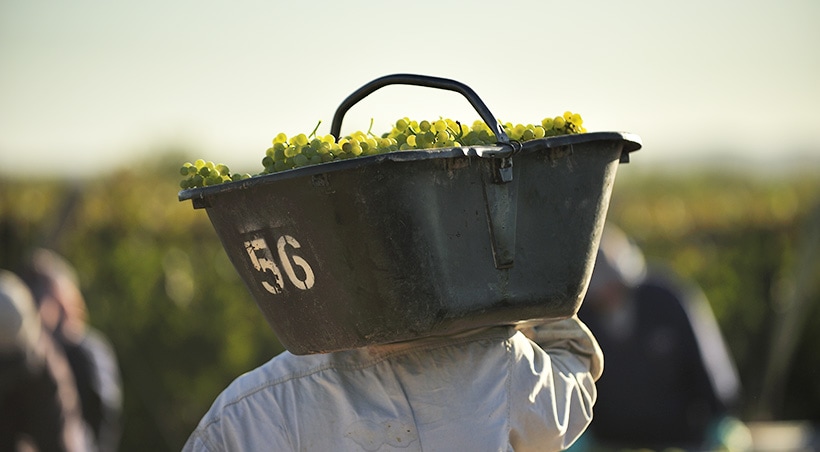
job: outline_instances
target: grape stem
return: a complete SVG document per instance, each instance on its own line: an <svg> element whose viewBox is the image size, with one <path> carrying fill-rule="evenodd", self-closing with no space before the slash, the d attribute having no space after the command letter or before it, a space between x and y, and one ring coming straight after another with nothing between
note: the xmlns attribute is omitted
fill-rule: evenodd
<svg viewBox="0 0 820 452"><path fill-rule="evenodd" d="M308 137L309 138L314 137L322 121L320 119L317 124L311 133Z"/></svg>
<svg viewBox="0 0 820 452"><path fill-rule="evenodd" d="M463 133L462 129L461 124L460 122L456 120L455 122L458 127L458 133L448 126L447 128L456 139L455 141L461 141L463 137Z"/></svg>
<svg viewBox="0 0 820 452"><path fill-rule="evenodd" d="M372 128L374 124L374 118L371 118L369 127L367 131L367 135L374 136L375 136L372 132Z"/></svg>

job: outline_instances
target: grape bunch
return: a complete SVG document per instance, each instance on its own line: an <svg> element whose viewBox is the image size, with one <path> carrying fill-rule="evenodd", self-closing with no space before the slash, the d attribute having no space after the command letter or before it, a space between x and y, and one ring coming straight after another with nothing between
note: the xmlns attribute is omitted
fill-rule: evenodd
<svg viewBox="0 0 820 452"><path fill-rule="evenodd" d="M186 162L180 169L180 174L184 177L179 186L184 189L200 187L219 184L225 182L235 181L250 178L251 174L230 173L230 169L225 164L215 164L210 161L206 161L202 159L198 159L194 163Z"/></svg>
<svg viewBox="0 0 820 452"><path fill-rule="evenodd" d="M257 176L331 161L405 150L447 148L470 146L492 145L496 143L496 137L492 129L484 121L476 120L471 126L449 119L413 121L405 117L395 121L390 131L377 136L371 132L373 121L367 132L358 131L337 139L331 134L320 136L316 134L321 121L308 136L304 133L289 137L284 132L276 135L262 160L263 169ZM583 120L579 114L568 111L560 116L544 118L539 124L513 124L508 122L501 124L510 139L521 142L559 135L584 133ZM179 186L184 189L200 187L250 178L249 174L232 174L226 165L200 160L193 163L187 162L179 169L183 179Z"/></svg>

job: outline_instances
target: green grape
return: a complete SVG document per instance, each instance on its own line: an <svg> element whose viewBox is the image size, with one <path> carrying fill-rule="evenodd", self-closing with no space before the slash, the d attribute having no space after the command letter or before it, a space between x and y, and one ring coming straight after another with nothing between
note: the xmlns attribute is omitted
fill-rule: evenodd
<svg viewBox="0 0 820 452"><path fill-rule="evenodd" d="M385 137L378 139L377 145L379 149L389 149L393 144L395 140L391 138Z"/></svg>
<svg viewBox="0 0 820 452"><path fill-rule="evenodd" d="M369 141L367 140L363 140L360 142L360 146L363 154L368 155L371 153L371 149L375 152L375 148L371 148Z"/></svg>
<svg viewBox="0 0 820 452"><path fill-rule="evenodd" d="M308 144L308 139L306 135L302 133L303 134L299 134L292 139L292 142L298 146L304 146Z"/></svg>
<svg viewBox="0 0 820 452"><path fill-rule="evenodd" d="M299 167L307 165L309 162L309 158L304 154L298 154L293 157L293 162L295 167Z"/></svg>
<svg viewBox="0 0 820 452"><path fill-rule="evenodd" d="M413 135L409 135L404 133L400 133L393 137L393 139L397 142L395 143L399 146L406 144L407 140L409 136L415 136Z"/></svg>
<svg viewBox="0 0 820 452"><path fill-rule="evenodd" d="M317 154L329 154L331 151L331 145L323 141L322 140L316 149Z"/></svg>
<svg viewBox="0 0 820 452"><path fill-rule="evenodd" d="M284 143L277 143L273 147L266 149L266 154L275 160L283 158L285 147Z"/></svg>
<svg viewBox="0 0 820 452"><path fill-rule="evenodd" d="M477 132L471 131L470 131L465 134L464 133L461 139L463 144L469 146L478 144Z"/></svg>
<svg viewBox="0 0 820 452"><path fill-rule="evenodd" d="M301 153L299 154L303 155L309 159L311 157L317 154L317 150L310 146L306 146L301 149Z"/></svg>
<svg viewBox="0 0 820 452"><path fill-rule="evenodd" d="M272 168L275 162L275 159L270 156L266 155L262 160L262 166L266 168Z"/></svg>
<svg viewBox="0 0 820 452"><path fill-rule="evenodd" d="M442 132L446 130L448 126L446 121L442 119L436 121L433 125L436 132Z"/></svg>
<svg viewBox="0 0 820 452"><path fill-rule="evenodd" d="M521 140L525 131L527 130L525 126L521 124L517 124L513 129L511 134L513 139Z"/></svg>
<svg viewBox="0 0 820 452"><path fill-rule="evenodd" d="M279 160L274 163L273 170L276 171L282 171L288 169L288 167L286 163L286 160Z"/></svg>
<svg viewBox="0 0 820 452"><path fill-rule="evenodd" d="M544 118L542 121L542 126L546 131L553 129L554 124L553 123L553 119L551 118Z"/></svg>
<svg viewBox="0 0 820 452"><path fill-rule="evenodd" d="M429 130L419 135L421 136L417 136L417 145L419 142L419 138L421 138L423 144L421 148L425 148L432 145L434 143L435 139L435 134Z"/></svg>
<svg viewBox="0 0 820 452"><path fill-rule="evenodd" d="M433 121L426 120L418 121L403 117L395 121L390 130L379 135L373 133L373 119L366 132L359 130L338 139L332 135L316 135L320 122L309 135L301 133L288 138L286 133L278 133L272 140L272 146L266 149L262 161L263 170L256 175L261 175L344 159L412 149L429 149L451 147L491 145L496 144L496 137L493 129L481 120L475 120L471 125L443 117ZM511 122L501 123L509 138L523 142L557 135L586 132L581 115L566 110L561 116L543 118L540 124L515 124ZM179 173L183 178L178 185L183 189L188 189L247 179L254 176L246 173L231 173L227 165L201 159L192 162L186 162L180 167Z"/></svg>
<svg viewBox="0 0 820 452"><path fill-rule="evenodd" d="M298 154L299 152L299 148L293 145L291 145L284 150L284 156L287 158L291 158Z"/></svg>
<svg viewBox="0 0 820 452"><path fill-rule="evenodd" d="M420 133L416 135L415 136L415 144L414 148L417 149L425 149L429 147L430 143L427 139L426 133Z"/></svg>

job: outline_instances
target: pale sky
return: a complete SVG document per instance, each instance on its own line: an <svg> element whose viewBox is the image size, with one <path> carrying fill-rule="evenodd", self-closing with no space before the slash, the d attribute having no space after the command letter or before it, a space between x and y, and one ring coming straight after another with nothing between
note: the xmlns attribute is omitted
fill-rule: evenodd
<svg viewBox="0 0 820 452"><path fill-rule="evenodd" d="M276 133L309 133L321 119L320 133L327 133L337 105L352 92L371 79L401 71L456 79L472 87L501 121L532 123L570 110L581 114L589 131L628 131L641 136L645 148L633 157L633 165L667 163L695 155L708 165L716 150L759 162L820 156L820 7L817 0L678 1L644 0L551 1L547 0L465 1L274 1L142 0L138 2L17 0L0 0L0 174L92 174L124 164L137 164L157 149L181 145L200 157L250 172L261 170L260 160ZM469 122L479 117L459 94L427 88L394 86L381 89L353 108L346 116L342 133L366 129L374 117L374 131L383 133L396 118L435 119L442 116Z"/></svg>

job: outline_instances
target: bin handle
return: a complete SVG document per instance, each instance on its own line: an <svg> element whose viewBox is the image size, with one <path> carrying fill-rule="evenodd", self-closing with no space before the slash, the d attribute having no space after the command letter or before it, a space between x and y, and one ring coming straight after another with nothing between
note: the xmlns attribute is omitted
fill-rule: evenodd
<svg viewBox="0 0 820 452"><path fill-rule="evenodd" d="M487 125L494 130L498 143L510 144L510 140L501 124L490 111L486 105L472 89L463 83L451 79L415 74L403 74L399 73L380 77L362 86L346 98L339 106L334 115L330 133L338 140L344 114L354 105L368 95L385 86L399 84L429 87L458 92L464 96L476 110Z"/></svg>

